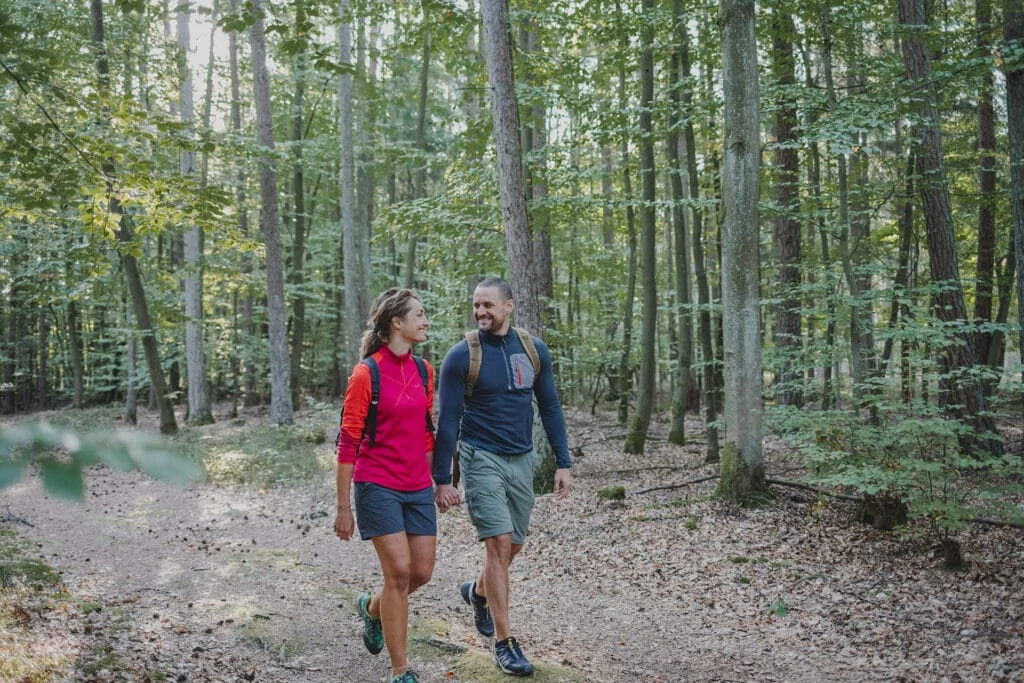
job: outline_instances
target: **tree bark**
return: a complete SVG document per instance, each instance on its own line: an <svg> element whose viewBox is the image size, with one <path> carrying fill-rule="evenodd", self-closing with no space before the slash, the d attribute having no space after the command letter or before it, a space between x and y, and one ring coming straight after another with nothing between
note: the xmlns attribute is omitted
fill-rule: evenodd
<svg viewBox="0 0 1024 683"><path fill-rule="evenodd" d="M350 70L341 75L339 86L340 131L341 147L341 179L342 246L343 264L346 352L345 367L352 367L359 359L360 336L363 325L359 304L359 248L356 221L354 125L353 75ZM338 37L340 64L352 66L351 16L350 1L342 0L339 12L340 18Z"/></svg>
<svg viewBox="0 0 1024 683"><path fill-rule="evenodd" d="M799 219L799 160L796 145L797 138L795 131L798 121L795 103L783 94L777 104L775 120L775 180L777 213L773 220L773 235L776 252L778 300L775 310L774 343L781 357L776 372L777 400L780 405L799 406L803 405L802 373L794 367L802 348L802 328L800 288L802 259L801 226ZM772 13L773 50L772 55L776 81L782 89L792 88L796 81L793 48L795 29L792 17L788 12L777 10Z"/></svg>
<svg viewBox="0 0 1024 683"><path fill-rule="evenodd" d="M266 252L267 305L271 383L271 397L270 416L272 422L277 425L293 424L293 407L291 401L290 374L284 281L284 264L280 234L276 168L273 156L275 145L265 44L263 0L254 0L253 9L255 20L250 30L258 143L262 151L260 157L261 223Z"/></svg>
<svg viewBox="0 0 1024 683"><path fill-rule="evenodd" d="M994 79L992 70L988 69L983 74L977 97L977 112L979 164L979 176L978 239L975 283L974 318L975 324L981 326L992 321L995 278L996 225L995 221L996 191L996 141L995 118L993 103ZM993 0L976 0L975 5L977 55L985 59L991 51L992 10ZM979 329L975 334L975 358L984 363L989 357L989 350L993 340L993 331Z"/></svg>
<svg viewBox="0 0 1024 683"><path fill-rule="evenodd" d="M1018 59L1004 69L1007 109L1007 128L1010 151L1009 176L1016 268L1016 297L1017 301L1019 342L1021 346L1021 356L1024 357L1024 307L1024 65ZM1024 41L1024 10L1018 0L1003 0L1003 35L1006 40L1020 46Z"/></svg>
<svg viewBox="0 0 1024 683"><path fill-rule="evenodd" d="M926 228L932 286L938 289L932 296L933 315L941 322L953 327L963 326L967 321L966 307L958 267L949 190L946 183L941 139L937 115L931 100L930 63L923 44L914 34L928 24L923 0L899 0L899 21L906 32L903 42L903 60L908 81L921 87L918 112L922 121L915 150L919 186ZM967 451L978 445L993 453L1001 451L992 417L987 415L981 383L972 371L976 363L973 345L966 331L951 332L951 338L939 352L939 403L953 417L972 425L975 433L961 437L961 446Z"/></svg>
<svg viewBox="0 0 1024 683"><path fill-rule="evenodd" d="M290 377L293 407L300 405L300 391L303 385L302 362L305 339L306 315L306 297L304 293L307 225L307 211L305 197L305 184L303 150L305 106L304 99L307 62L306 55L309 29L304 0L295 0L295 37L298 47L295 57L292 111L292 141L295 157L292 176L294 214L293 229L291 281L293 286L292 307Z"/></svg>
<svg viewBox="0 0 1024 683"><path fill-rule="evenodd" d="M514 84L507 4L507 0L482 0L481 8L488 79L491 90L490 107L494 125L498 179L506 241L506 251L516 310L517 324L535 333L540 332L540 314L536 283L532 275L533 247L529 224L524 186L518 109Z"/></svg>
<svg viewBox="0 0 1024 683"><path fill-rule="evenodd" d="M656 375L657 290L655 206L656 192L652 111L654 95L653 54L653 28L654 0L642 0L640 42L641 54L640 143L640 173L642 202L640 211L641 229L641 259L642 288L641 353L637 407L624 444L624 452L630 454L643 453L653 411Z"/></svg>
<svg viewBox="0 0 1024 683"><path fill-rule="evenodd" d="M194 224L186 227L184 238L185 275L184 279L185 347L188 399L188 423L198 425L214 423L210 402L203 343L203 329L202 280L203 264L202 247L203 239L202 232L198 225ZM192 72L188 65L188 54L190 39L190 6L187 1L178 5L177 23L180 120L186 128L187 137L194 137L193 91ZM180 154L180 172L183 178L194 178L196 157L195 150L185 149Z"/></svg>
<svg viewBox="0 0 1024 683"><path fill-rule="evenodd" d="M137 325L141 332L143 346L150 375L151 388L160 414L160 431L164 434L177 433L177 423L167 390L164 375L159 356L159 349L151 321L143 283L137 261L131 250L134 241L134 237L129 218L124 212L114 187L115 170L112 161L103 161L102 169L107 179L108 211L110 215L118 217L119 226L116 233L122 247L121 260ZM100 91L105 94L109 93L109 66L106 50L102 0L90 0L91 30L91 40L96 51L96 66Z"/></svg>
<svg viewBox="0 0 1024 683"><path fill-rule="evenodd" d="M759 268L760 264L758 222L759 158L759 88L753 0L720 0L720 24L722 32L724 108L724 160L722 172L722 194L725 213L722 234L722 278L725 420L725 442L722 453L721 476L715 495L742 504L752 503L767 496L762 447L763 420L759 300Z"/></svg>

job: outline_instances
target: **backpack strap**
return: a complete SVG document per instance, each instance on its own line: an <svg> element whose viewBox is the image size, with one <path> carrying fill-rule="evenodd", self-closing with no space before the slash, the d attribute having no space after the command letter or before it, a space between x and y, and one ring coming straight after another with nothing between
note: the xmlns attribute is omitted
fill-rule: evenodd
<svg viewBox="0 0 1024 683"><path fill-rule="evenodd" d="M371 384L371 398L367 413L363 431L364 435L368 433L370 438L369 445L372 447L375 443L377 408L380 396L380 372L378 363L371 355L360 361L367 366L370 372Z"/></svg>
<svg viewBox="0 0 1024 683"><path fill-rule="evenodd" d="M482 352L478 330L472 330L464 334L469 350L469 361L466 378L464 398L468 400L472 395L482 362ZM540 358L531 334L523 328L512 327L518 337L523 348L530 359L533 366L535 375L539 375L541 367Z"/></svg>
<svg viewBox="0 0 1024 683"><path fill-rule="evenodd" d="M412 357L416 365L424 388L425 394L429 396L429 392L428 387L430 382L425 361L422 357L413 354ZM432 419L431 408L428 404L426 412L426 426L432 435L435 431L435 427Z"/></svg>
<svg viewBox="0 0 1024 683"><path fill-rule="evenodd" d="M534 369L535 376L539 375L541 367L540 358L531 334L523 328L519 327L513 327L523 347L530 359Z"/></svg>
<svg viewBox="0 0 1024 683"><path fill-rule="evenodd" d="M482 361L482 352L478 330L473 330L465 333L464 337L467 343L469 351L469 361L466 378L464 398L468 400L472 396L476 380L479 374Z"/></svg>

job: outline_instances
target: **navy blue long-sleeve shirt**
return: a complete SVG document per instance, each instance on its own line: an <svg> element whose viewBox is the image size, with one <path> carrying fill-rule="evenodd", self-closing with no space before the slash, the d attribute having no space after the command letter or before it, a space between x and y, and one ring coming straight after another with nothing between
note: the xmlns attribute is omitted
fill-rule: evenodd
<svg viewBox="0 0 1024 683"><path fill-rule="evenodd" d="M439 375L439 412L433 462L433 477L437 484L451 483L452 461L458 440L495 453L511 455L524 453L533 449L533 400L535 396L544 429L553 451L558 469L572 467L564 416L554 379L550 350L538 337L532 337L542 366L536 377L533 365L515 332L511 329L504 337L480 331L482 361L472 396L465 402L465 390L469 361L469 348L465 339L454 345L445 356Z"/></svg>

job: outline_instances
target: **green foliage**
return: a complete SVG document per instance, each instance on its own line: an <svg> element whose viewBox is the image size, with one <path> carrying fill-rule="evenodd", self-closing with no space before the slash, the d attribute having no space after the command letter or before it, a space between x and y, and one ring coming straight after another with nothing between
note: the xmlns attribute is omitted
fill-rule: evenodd
<svg viewBox="0 0 1024 683"><path fill-rule="evenodd" d="M93 465L100 464L122 471L138 469L154 478L171 483L182 485L202 478L202 468L197 462L174 451L160 438L145 433L125 430L97 432L83 435L42 421L22 424L0 430L0 490L17 482L29 467L38 467L44 488L53 495L67 499L83 499L85 492L84 472Z"/></svg>
<svg viewBox="0 0 1024 683"><path fill-rule="evenodd" d="M848 411L811 411L777 408L770 411L771 420L798 448L810 471L805 480L811 484L883 498L905 504L909 521L922 520L941 538L947 538L977 517L995 515L1014 520L1024 519L1024 509L1007 503L1007 487L1020 485L1022 459L1013 455L995 457L982 452L968 454L961 451L958 438L971 428L941 414L935 407L916 402L907 412L881 403L876 408L877 420L873 422Z"/></svg>
<svg viewBox="0 0 1024 683"><path fill-rule="evenodd" d="M624 500L627 495L623 486L611 486L599 489L598 496L603 499L612 500Z"/></svg>

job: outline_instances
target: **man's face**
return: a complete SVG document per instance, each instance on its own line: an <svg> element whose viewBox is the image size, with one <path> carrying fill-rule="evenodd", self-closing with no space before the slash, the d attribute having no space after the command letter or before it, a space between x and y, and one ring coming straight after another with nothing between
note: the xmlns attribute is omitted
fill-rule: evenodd
<svg viewBox="0 0 1024 683"><path fill-rule="evenodd" d="M479 330L490 333L499 334L505 334L509 326L509 317L513 309L513 301L509 299L503 299L499 287L477 287L474 293L473 300L474 317Z"/></svg>

